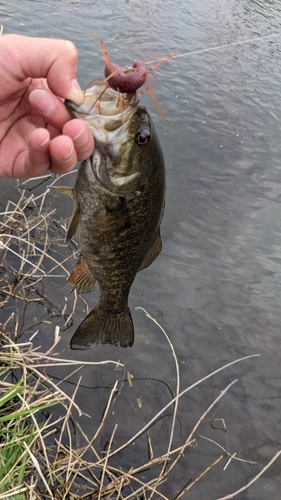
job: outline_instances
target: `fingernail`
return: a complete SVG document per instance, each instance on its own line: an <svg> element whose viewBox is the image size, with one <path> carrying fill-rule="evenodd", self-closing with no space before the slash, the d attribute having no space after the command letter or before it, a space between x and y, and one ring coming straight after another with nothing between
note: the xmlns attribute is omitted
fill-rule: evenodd
<svg viewBox="0 0 281 500"><path fill-rule="evenodd" d="M56 102L55 100L50 93L44 90L38 89L33 91L32 91L29 97L29 99L32 105L41 113L47 116L51 114L55 111L56 107Z"/></svg>
<svg viewBox="0 0 281 500"><path fill-rule="evenodd" d="M43 148L47 143L48 145L49 140L50 142L50 137L48 137L40 144L40 148Z"/></svg>
<svg viewBox="0 0 281 500"><path fill-rule="evenodd" d="M75 142L75 147L83 146L88 140L88 135L86 132L86 126L84 126L77 135L73 138L73 142Z"/></svg>
<svg viewBox="0 0 281 500"><path fill-rule="evenodd" d="M72 145L72 147L70 151L66 156L61 159L65 160L69 160L73 154L74 152L74 145Z"/></svg>
<svg viewBox="0 0 281 500"><path fill-rule="evenodd" d="M76 79L73 79L71 83L71 90L69 93L66 97L67 99L72 100L75 104L80 105L84 102L84 94L79 85Z"/></svg>

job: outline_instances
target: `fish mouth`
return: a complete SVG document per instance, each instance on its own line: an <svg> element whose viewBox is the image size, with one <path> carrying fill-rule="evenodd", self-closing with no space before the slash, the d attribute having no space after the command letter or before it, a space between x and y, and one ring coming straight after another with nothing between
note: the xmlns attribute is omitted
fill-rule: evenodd
<svg viewBox="0 0 281 500"><path fill-rule="evenodd" d="M75 105L72 101L68 100L65 101L65 106L73 117L78 117L87 120L100 117L115 117L115 119L119 117L124 122L129 111L130 114L137 104L136 92L127 93L122 94L109 87L105 88L99 85L95 85L85 91L84 97L85 97L83 104L79 106Z"/></svg>
<svg viewBox="0 0 281 500"><path fill-rule="evenodd" d="M93 115L96 114L104 116L115 116L123 113L133 105L135 104L136 100L136 92L126 93L122 94L116 91L109 87L105 89L98 85L94 85L85 92L85 101L81 107L87 110L87 112Z"/></svg>
<svg viewBox="0 0 281 500"><path fill-rule="evenodd" d="M84 102L81 106L77 106L71 101L66 100L65 105L72 117L83 119L89 126L96 141L96 146L103 154L108 149L109 145L114 143L119 145L127 141L130 122L138 107L138 100L135 92L124 94L119 93L109 87L105 88L100 85L95 85L85 91L85 98Z"/></svg>

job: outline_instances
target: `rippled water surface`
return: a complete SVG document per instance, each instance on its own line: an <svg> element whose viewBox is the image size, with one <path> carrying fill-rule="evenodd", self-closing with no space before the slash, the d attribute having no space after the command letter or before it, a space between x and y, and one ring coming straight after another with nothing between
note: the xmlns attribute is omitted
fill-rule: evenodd
<svg viewBox="0 0 281 500"><path fill-rule="evenodd" d="M136 340L132 350L123 350L108 346L78 354L84 359L120 359L136 379L147 378L143 395L144 422L169 400L169 392L156 380L165 380L174 388L174 369L169 347L159 329L134 307L143 306L154 316L170 335L179 358L182 389L222 365L244 355L260 353L260 358L254 358L226 370L191 392L188 400L183 400L177 429L178 439L188 435L195 422L221 390L234 378L239 380L214 409L209 420L223 417L228 430L227 439L230 452L258 463L232 462L224 472L222 462L183 498L210 500L234 491L250 480L281 447L281 349L280 344L281 306L281 251L280 202L281 198L280 109L281 6L279 0L222 0L160 1L51 1L45 2L22 1L15 3L1 0L0 19L5 31L38 36L69 38L79 49L79 80L82 86L103 74L101 55L90 37L90 32L103 39L113 60L124 66L136 59L144 59L154 54L178 51L179 56L157 70L160 82L153 84L167 122L162 124L152 100L146 95L142 97L153 118L163 147L167 170L167 190L165 215L162 226L163 252L152 266L138 275L129 297L136 329ZM162 488L171 500L190 477L194 479L217 455L217 448L198 437L197 449L186 453L186 459L174 475ZM237 498L254 500L276 500L281 498L280 457L258 482ZM137 426L128 392L128 399L117 413L123 436L131 435ZM112 372L100 375L96 368L85 369L85 386L113 385L116 376ZM212 430L208 420L202 424L202 433L225 446L223 431ZM63 341L67 347L73 331L85 314L82 302L77 307L74 326L65 332ZM87 389L87 412L94 415L99 400L96 391ZM71 204L60 203L57 209L62 218L71 214ZM9 180L0 183L3 196L11 195ZM70 296L70 291L61 278L61 293ZM158 424L159 439L165 435L165 424ZM82 390L79 402L85 406L85 395ZM138 458L132 452L128 466ZM42 331L46 336L52 327L47 325ZM259 38L244 44L230 44ZM78 353L67 351L67 355L75 357ZM93 424L87 423L89 435ZM50 284L49 293L55 293ZM263 38L275 34L279 36Z"/></svg>

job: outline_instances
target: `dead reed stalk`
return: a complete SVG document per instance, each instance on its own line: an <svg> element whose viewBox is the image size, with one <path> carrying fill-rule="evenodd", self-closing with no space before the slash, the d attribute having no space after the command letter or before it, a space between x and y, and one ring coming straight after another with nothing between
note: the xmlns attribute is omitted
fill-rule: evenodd
<svg viewBox="0 0 281 500"><path fill-rule="evenodd" d="M0 305L7 314L1 329L0 371L0 459L2 470L0 474L0 499L92 500L171 499L167 497L163 486L188 449L197 443L198 430L217 404L237 381L236 379L220 390L212 403L203 410L199 419L195 423L188 422L191 428L178 447L175 443L175 431L181 398L216 374L236 364L254 358L257 354L234 360L193 383L190 387L182 389L178 359L173 345L168 335L159 323L145 311L146 315L160 328L169 347L174 365L174 374L168 378L175 378L175 387L169 402L161 408L136 432L122 443L118 422L112 426L112 410L116 400L121 398L124 384L133 385L131 377L115 382L110 391L105 408L100 409L100 422L90 438L80 423L79 417L88 416L87 404L82 409L76 401L82 378L78 379L72 394L67 394L61 385L85 365L90 364L100 371L112 366L124 366L117 361L89 362L68 360L57 356L55 351L60 341L60 328L56 326L53 344L45 353L34 347L33 340L37 333L36 327L30 328L30 339L22 343L20 338L24 331L24 313L31 303L35 303L59 318L63 318L62 329L70 326L79 298L76 293L72 294L72 304L55 305L44 292L44 284L50 279L64 279L69 275L68 262L79 252L73 243L70 253L63 243L66 227L65 223L55 218L55 210L47 205L50 188L43 185L46 179L52 186L57 180L47 177L38 179L38 185L31 187L28 180L18 188L18 201L9 201L4 212L0 214L0 240L1 260ZM173 495L174 500L187 498L190 490L226 456L226 468L231 460L255 463L228 451L214 440L206 438L225 452L214 460L194 479L190 479L188 469L185 485ZM169 418L169 431L164 451L157 455L151 430L172 406L172 414ZM132 447L145 435L149 451L139 454L138 464L124 466L124 453L129 463ZM261 475L281 455L279 450L265 467L249 482L235 492L219 499L233 498L253 484ZM70 373L57 382L46 373L54 367L71 368ZM106 448L102 447L104 431L109 435ZM52 314L47 322L52 324ZM80 443L77 447L77 435Z"/></svg>

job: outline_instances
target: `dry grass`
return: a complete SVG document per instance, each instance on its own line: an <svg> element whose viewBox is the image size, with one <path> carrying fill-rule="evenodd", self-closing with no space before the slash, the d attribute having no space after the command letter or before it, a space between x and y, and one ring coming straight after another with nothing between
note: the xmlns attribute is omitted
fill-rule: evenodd
<svg viewBox="0 0 281 500"><path fill-rule="evenodd" d="M78 300L83 300L87 310L86 301L73 293L71 304L53 305L49 296L44 293L44 283L49 280L65 280L69 273L68 262L78 253L74 243L70 248L71 252L63 244L66 226L55 218L54 209L48 207L48 189L43 185L30 189L30 181L18 189L18 202L8 202L5 212L0 214L1 278L1 309L7 315L1 329L2 346L0 353L1 370L0 391L0 457L3 472L0 476L0 499L70 499L100 500L104 499L125 500L134 499L145 500L168 499L162 487L190 447L194 447L200 435L198 431L202 422L209 418L212 410L237 381L233 381L221 390L213 401L202 413L187 436L183 437L180 446L175 444L175 429L181 397L216 374L230 366L258 355L238 359L222 367L181 391L180 372L176 353L167 333L145 310L146 315L160 328L168 344L174 364L174 374L169 374L169 379L175 378L175 387L169 402L127 440L117 447L115 442L122 442L117 423L112 424L112 408L116 401L123 397L124 378L112 386L105 408L100 408L100 422L90 437L80 423L79 417L87 413L87 407L80 408L76 401L81 381L80 376L71 395L62 390L62 385L87 363L59 358L54 354L60 340L60 329L56 326L53 344L45 353L34 347L33 342L37 327L30 328L29 340L22 342L20 336L26 332L23 321L26 309L33 304L40 305L41 310L51 310L48 321L52 324L52 315L56 315L56 322L63 318L62 327L70 325ZM194 479L186 478L186 484L173 496L173 500L188 498L191 489L225 457L227 462L224 469L234 460L253 463L230 452L213 440L207 439L212 442L215 450L220 449L217 457ZM164 452L157 455L151 430L167 412L168 408L172 410L169 420L169 430ZM147 447L145 453L140 453L137 466L124 467L124 454L129 462L132 448L141 437L146 437ZM280 450L261 471L241 489L219 500L231 499L253 484L280 454ZM57 382L47 374L49 369L70 366L69 374ZM101 363L89 363L97 366L95 370L104 370L103 364L118 366L114 360ZM106 428L109 437L105 449L100 438ZM10 454L11 445L7 451L7 435L12 443L14 456ZM5 460L11 460L11 456L16 457L4 471ZM54 184L57 179L49 178L49 184ZM127 384L133 383L127 373Z"/></svg>
<svg viewBox="0 0 281 500"><path fill-rule="evenodd" d="M71 325L73 315L75 311L77 300L77 295L75 291L71 295L72 305L65 302L59 305L52 303L51 294L47 297L44 291L49 282L56 283L58 279L64 280L69 274L67 267L70 261L74 261L78 251L74 244L68 246L73 251L69 252L64 244L64 239L66 232L66 227L55 215L56 210L48 205L47 201L50 188L58 181L47 176L43 179L26 181L17 187L19 195L16 202L8 201L5 211L0 214L0 248L1 252L0 269L0 284L1 288L0 301L0 307L5 306L5 310L9 310L10 303L14 311L16 304L21 314L17 315L14 327L16 339L24 332L22 324L27 309L32 305L43 305L44 309L48 311L51 319L56 316L64 319L64 327ZM44 185L48 181L48 188Z"/></svg>

